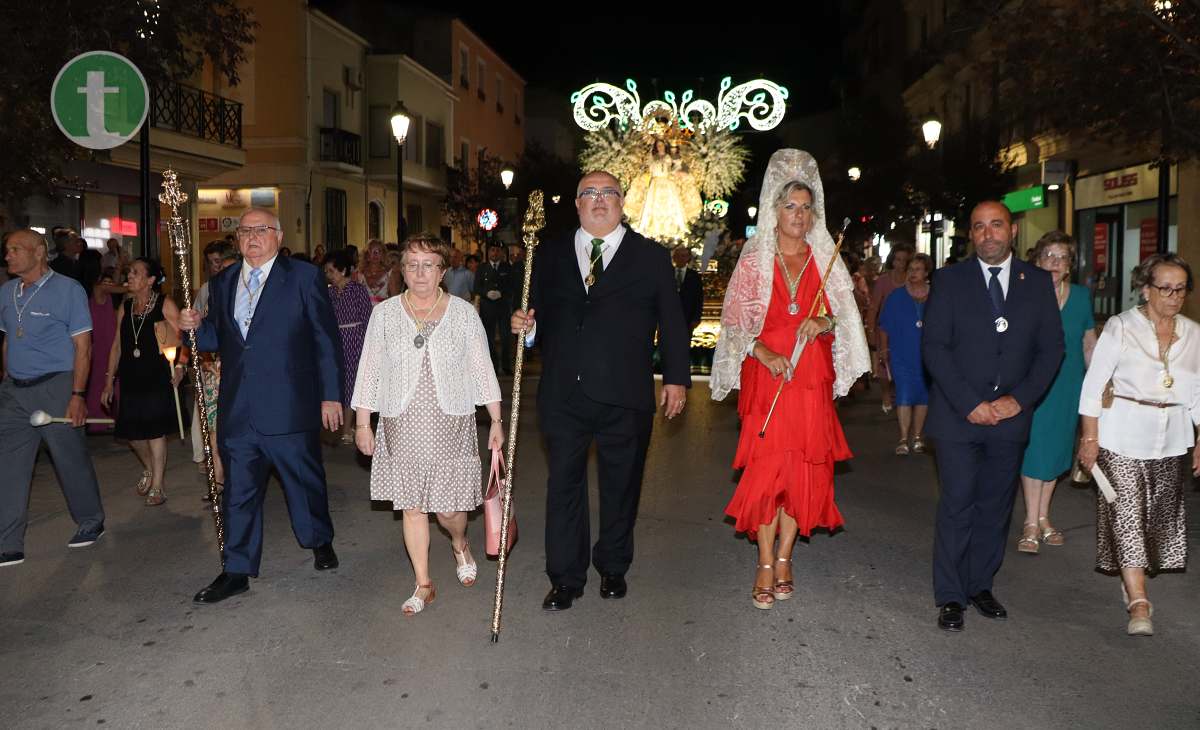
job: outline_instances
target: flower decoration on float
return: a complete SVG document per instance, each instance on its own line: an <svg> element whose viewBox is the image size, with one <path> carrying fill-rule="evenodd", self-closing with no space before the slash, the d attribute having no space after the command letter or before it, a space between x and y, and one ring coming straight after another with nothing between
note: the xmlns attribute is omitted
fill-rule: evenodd
<svg viewBox="0 0 1200 730"><path fill-rule="evenodd" d="M696 248L716 227L723 228L724 213L704 205L703 200L717 201L734 193L743 180L749 152L741 137L746 131L767 131L780 124L785 113L788 89L768 80L758 79L737 85L728 77L722 79L716 103L698 98L690 88L677 96L672 90L643 104L636 82L628 78L624 89L607 83L592 83L571 96L576 123L587 132L580 162L582 170L606 170L616 175L626 189L625 211L632 228L668 247L682 243Z"/></svg>
<svg viewBox="0 0 1200 730"><path fill-rule="evenodd" d="M489 232L495 229L499 223L499 217L497 211L486 208L481 210L477 216L477 222L479 227L483 230Z"/></svg>

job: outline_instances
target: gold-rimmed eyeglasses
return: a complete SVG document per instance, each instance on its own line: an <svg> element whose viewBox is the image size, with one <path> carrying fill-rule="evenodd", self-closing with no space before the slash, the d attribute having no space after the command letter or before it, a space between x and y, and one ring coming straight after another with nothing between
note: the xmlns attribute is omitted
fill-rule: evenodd
<svg viewBox="0 0 1200 730"><path fill-rule="evenodd" d="M241 238L262 237L267 235L267 231L279 231L282 229L272 226L258 225L260 226L240 226L235 229L237 236Z"/></svg>

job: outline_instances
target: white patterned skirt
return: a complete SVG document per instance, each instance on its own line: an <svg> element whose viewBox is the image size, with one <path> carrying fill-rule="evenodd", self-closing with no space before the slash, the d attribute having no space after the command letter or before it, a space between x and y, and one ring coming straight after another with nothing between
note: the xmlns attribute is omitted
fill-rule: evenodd
<svg viewBox="0 0 1200 730"><path fill-rule="evenodd" d="M482 503L481 468L475 415L447 415L439 409L429 358L426 352L414 395L405 412L399 417L380 417L376 434L376 448L372 461L370 485L371 499L392 502L394 510L418 510L425 513L440 512L472 511Z"/></svg>
<svg viewBox="0 0 1200 730"><path fill-rule="evenodd" d="M1097 569L1107 573L1116 573L1122 568L1144 568L1151 574L1165 570L1183 570L1187 565L1187 526L1184 490L1187 464L1184 456L1145 460L1122 456L1102 448L1096 461L1109 479L1117 495L1115 502L1109 505L1100 494L1097 498Z"/></svg>

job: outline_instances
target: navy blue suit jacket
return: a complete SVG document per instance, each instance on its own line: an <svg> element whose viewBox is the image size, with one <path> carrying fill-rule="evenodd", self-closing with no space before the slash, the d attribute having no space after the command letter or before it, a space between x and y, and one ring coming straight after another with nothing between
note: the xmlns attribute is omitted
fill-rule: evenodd
<svg viewBox="0 0 1200 730"><path fill-rule="evenodd" d="M277 255L257 302L252 323L244 339L234 319L235 297L243 265L230 266L210 280L209 312L196 332L199 350L220 352L221 376L218 400L218 433L228 436L250 427L263 435L276 435L321 429L321 401L341 401L342 359L340 336L322 271L308 263Z"/></svg>
<svg viewBox="0 0 1200 730"><path fill-rule="evenodd" d="M1034 409L1058 373L1065 349L1061 319L1049 273L1017 259L1013 256L1004 315L1010 325L1005 333L997 333L986 278L975 256L935 272L925 313L922 347L924 364L932 382L926 432L935 438L953 441L975 441L988 440L1023 441L1027 439ZM992 427L968 423L967 416L981 403L1007 395L1014 397L1021 407L1021 413Z"/></svg>
<svg viewBox="0 0 1200 730"><path fill-rule="evenodd" d="M543 371L538 392L539 402L565 402L577 384L589 398L599 403L653 413L656 407L652 364L657 330L664 383L690 386L689 341L669 253L664 247L628 229L605 272L590 290L583 283L575 250L574 231L538 246L532 274L530 302L537 321L536 337L542 349Z"/></svg>

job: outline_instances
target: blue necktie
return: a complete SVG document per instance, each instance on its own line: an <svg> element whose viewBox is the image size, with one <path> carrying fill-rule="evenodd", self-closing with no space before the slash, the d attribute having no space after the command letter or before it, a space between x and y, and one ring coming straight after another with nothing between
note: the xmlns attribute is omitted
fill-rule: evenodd
<svg viewBox="0 0 1200 730"><path fill-rule="evenodd" d="M1004 311L1004 296L1003 289L997 275L1002 271L1002 267L994 266L987 268L991 275L988 284L988 288L992 303L995 316L1000 318Z"/></svg>
<svg viewBox="0 0 1200 730"><path fill-rule="evenodd" d="M249 280L244 288L239 290L235 310L235 319L244 339L247 335L253 313L254 297L260 286L260 279L262 272L260 268L251 269Z"/></svg>

